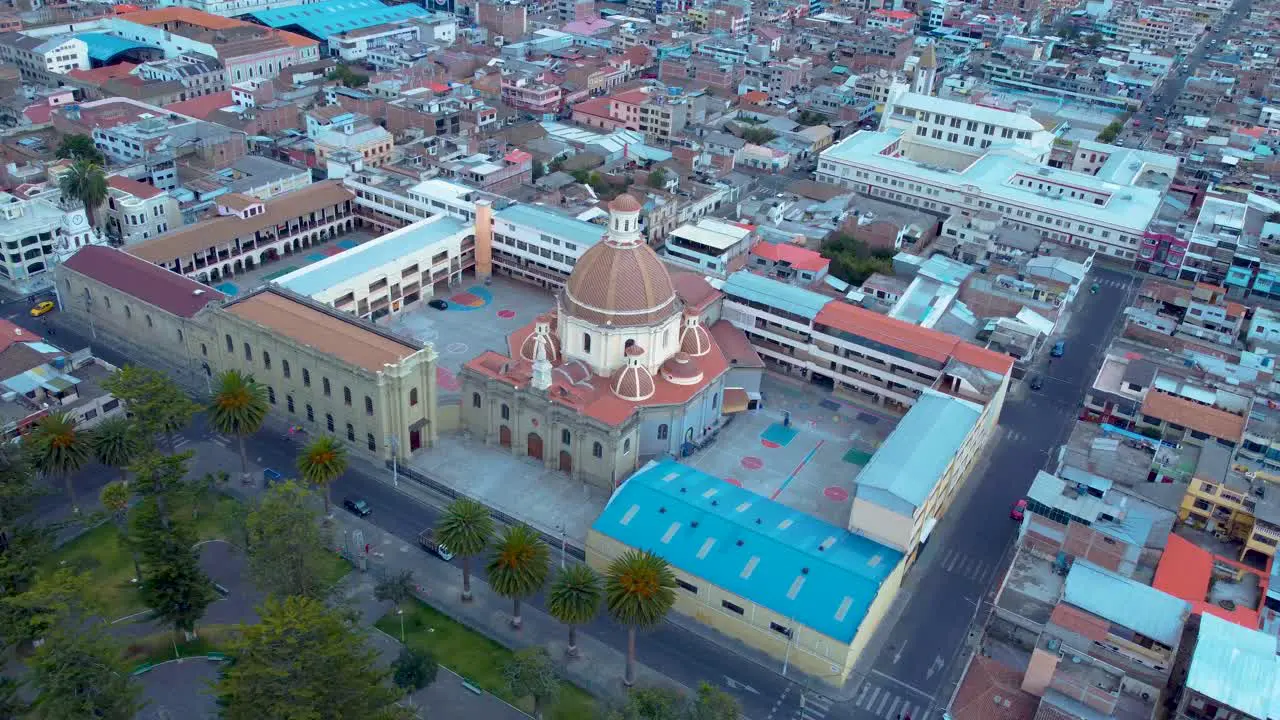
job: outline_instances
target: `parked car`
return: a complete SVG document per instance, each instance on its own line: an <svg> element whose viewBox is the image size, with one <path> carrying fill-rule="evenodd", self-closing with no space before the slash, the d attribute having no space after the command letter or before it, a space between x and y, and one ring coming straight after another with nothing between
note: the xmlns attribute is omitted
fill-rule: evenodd
<svg viewBox="0 0 1280 720"><path fill-rule="evenodd" d="M447 310L449 306L447 301L438 298L430 300L427 305L438 310Z"/></svg>
<svg viewBox="0 0 1280 720"><path fill-rule="evenodd" d="M51 311L55 308L55 302L47 300L39 303L30 309L30 316L37 317L43 315Z"/></svg>
<svg viewBox="0 0 1280 720"><path fill-rule="evenodd" d="M1043 379L1040 375L1036 375L1031 379L1030 386L1031 390L1036 391L1040 391L1043 387Z"/></svg>
<svg viewBox="0 0 1280 720"><path fill-rule="evenodd" d="M1010 512L1010 518L1017 521L1023 521L1028 502L1026 499L1018 499L1012 506Z"/></svg>
<svg viewBox="0 0 1280 720"><path fill-rule="evenodd" d="M343 502L344 508L356 515L361 517L365 517L371 514L371 508L364 499L352 497L346 497Z"/></svg>
<svg viewBox="0 0 1280 720"><path fill-rule="evenodd" d="M418 544L425 550L435 555L446 562L452 560L454 556L444 544L438 542L435 537L435 531L431 527L418 533Z"/></svg>
<svg viewBox="0 0 1280 720"><path fill-rule="evenodd" d="M1054 344L1051 350L1051 357L1060 357L1064 356L1065 352L1065 341L1059 341Z"/></svg>

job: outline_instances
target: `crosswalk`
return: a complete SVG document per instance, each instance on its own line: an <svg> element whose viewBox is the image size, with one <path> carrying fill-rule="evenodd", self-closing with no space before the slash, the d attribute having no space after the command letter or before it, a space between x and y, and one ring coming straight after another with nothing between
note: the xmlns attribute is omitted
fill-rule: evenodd
<svg viewBox="0 0 1280 720"><path fill-rule="evenodd" d="M885 720L927 720L931 712L926 704L917 697L905 692L899 687L869 679L856 688L852 699L848 702L859 710L862 717L873 717ZM816 715L807 716L797 715L806 720L823 720L824 716Z"/></svg>
<svg viewBox="0 0 1280 720"><path fill-rule="evenodd" d="M1128 287L1128 283L1124 280L1112 279L1099 279L1094 282L1100 286L1120 289Z"/></svg>
<svg viewBox="0 0 1280 720"><path fill-rule="evenodd" d="M1004 433L1004 439L1009 442L1015 442L1013 443L1021 442L1028 439L1028 435L1021 431L1013 429L1007 429Z"/></svg>
<svg viewBox="0 0 1280 720"><path fill-rule="evenodd" d="M963 577L983 585L991 581L997 569L996 563L975 558L953 549L946 549L941 551L934 567L940 569L944 572Z"/></svg>

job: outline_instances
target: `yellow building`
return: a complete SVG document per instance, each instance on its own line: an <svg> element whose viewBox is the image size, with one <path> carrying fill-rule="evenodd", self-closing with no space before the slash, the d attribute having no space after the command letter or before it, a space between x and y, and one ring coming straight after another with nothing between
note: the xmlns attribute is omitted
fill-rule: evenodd
<svg viewBox="0 0 1280 720"><path fill-rule="evenodd" d="M1213 532L1224 538L1232 538L1243 543L1240 560L1244 560L1250 552L1255 553L1255 558L1265 561L1275 556L1280 539L1280 477L1259 470L1254 471L1243 465L1233 465L1230 451L1217 445L1206 445L1201 452L1194 475L1188 486L1178 513L1180 521L1192 527Z"/></svg>
<svg viewBox="0 0 1280 720"><path fill-rule="evenodd" d="M904 570L903 553L678 463L666 460L641 469L618 490L588 533L586 553L590 566L603 572L614 558L631 549L647 549L668 560L678 579L675 610L776 658L782 665L837 686L845 684L858 657L896 597Z"/></svg>

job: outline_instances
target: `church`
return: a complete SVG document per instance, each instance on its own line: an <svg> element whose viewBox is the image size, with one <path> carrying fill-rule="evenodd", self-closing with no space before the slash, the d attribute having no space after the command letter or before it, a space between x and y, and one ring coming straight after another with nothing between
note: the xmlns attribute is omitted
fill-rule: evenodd
<svg viewBox="0 0 1280 720"><path fill-rule="evenodd" d="M743 332L720 318L721 295L699 275L671 272L641 235L639 201L625 193L610 202L607 235L583 254L558 296L555 308L509 336L507 354L489 351L467 362L461 371L461 426L475 437L607 489L613 489L648 459L667 455L679 457L719 427L727 413L746 409L747 390L757 390L763 367Z"/></svg>

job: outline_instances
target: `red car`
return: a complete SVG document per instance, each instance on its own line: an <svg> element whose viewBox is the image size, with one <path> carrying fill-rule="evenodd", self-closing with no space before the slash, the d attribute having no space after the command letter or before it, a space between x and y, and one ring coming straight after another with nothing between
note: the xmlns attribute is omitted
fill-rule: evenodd
<svg viewBox="0 0 1280 720"><path fill-rule="evenodd" d="M1019 499L1011 506L1010 515L1011 519L1022 522L1028 503L1026 499Z"/></svg>

